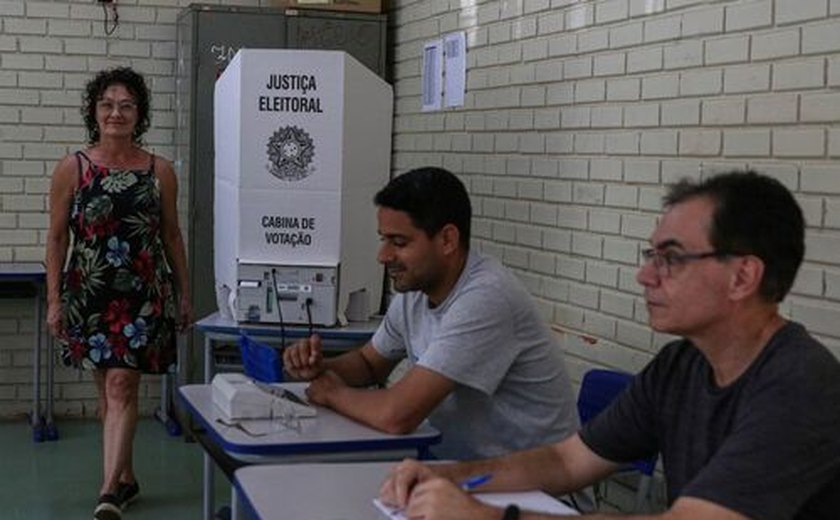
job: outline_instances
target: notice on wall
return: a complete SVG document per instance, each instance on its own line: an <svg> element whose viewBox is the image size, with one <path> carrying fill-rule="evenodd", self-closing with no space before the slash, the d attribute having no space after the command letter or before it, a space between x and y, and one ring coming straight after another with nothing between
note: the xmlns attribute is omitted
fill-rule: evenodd
<svg viewBox="0 0 840 520"><path fill-rule="evenodd" d="M446 107L464 106L466 73L466 33L463 31L449 34L444 37L444 53L445 103Z"/></svg>
<svg viewBox="0 0 840 520"><path fill-rule="evenodd" d="M423 53L423 66L421 84L422 111L432 111L441 109L442 85L442 77L443 69L442 65L443 53L443 40L435 40L425 43Z"/></svg>

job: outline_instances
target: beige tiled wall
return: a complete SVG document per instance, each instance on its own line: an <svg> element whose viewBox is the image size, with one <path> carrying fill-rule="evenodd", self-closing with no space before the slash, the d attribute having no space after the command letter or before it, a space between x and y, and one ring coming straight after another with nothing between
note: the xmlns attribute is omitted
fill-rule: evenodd
<svg viewBox="0 0 840 520"><path fill-rule="evenodd" d="M468 184L476 204L475 243L512 266L540 301L546 319L558 325L576 375L595 363L638 370L667 338L650 332L634 278L640 249L654 226L665 186L680 178L748 167L774 175L795 192L809 221L806 261L792 294L783 304L785 314L804 323L840 356L840 217L836 216L840 202L840 87L840 2L823 0L565 0L423 2L406 0L394 2L397 110L394 160L397 172L429 163L454 169ZM422 43L458 30L466 31L468 42L467 100L464 108L422 113L418 107Z"/></svg>

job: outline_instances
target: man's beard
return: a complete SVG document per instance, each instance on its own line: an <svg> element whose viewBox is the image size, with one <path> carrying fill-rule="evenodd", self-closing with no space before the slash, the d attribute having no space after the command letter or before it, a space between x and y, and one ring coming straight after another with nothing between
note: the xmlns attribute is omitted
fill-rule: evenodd
<svg viewBox="0 0 840 520"><path fill-rule="evenodd" d="M400 264L390 264L386 266L389 277L391 281L392 288L396 291L402 293L414 291L420 291L424 292L433 285L433 281L431 277L425 277L419 278L410 276L404 266ZM395 277L394 274L401 275Z"/></svg>

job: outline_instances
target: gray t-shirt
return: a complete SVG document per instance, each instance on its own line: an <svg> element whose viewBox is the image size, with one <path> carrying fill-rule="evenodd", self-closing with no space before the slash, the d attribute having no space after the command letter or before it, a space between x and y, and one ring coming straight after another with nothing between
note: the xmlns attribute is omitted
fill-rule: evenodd
<svg viewBox="0 0 840 520"><path fill-rule="evenodd" d="M386 316L372 340L375 349L388 359L408 358L410 362L434 371L456 382L455 390L430 414L430 423L442 432L442 444L433 451L441 458L464 459L490 457L563 439L576 432L578 425L574 396L567 375L561 350L522 284L496 260L472 252L458 281L446 300L435 308L429 308L428 298L420 291L397 294L391 303Z"/></svg>
<svg viewBox="0 0 840 520"><path fill-rule="evenodd" d="M612 406L582 427L581 438L591 449L603 457L621 463L662 453L669 503L684 495L708 500L755 519L835 519L840 517L840 364L827 349L811 337L800 324L788 323L775 334L756 360L736 381L721 389L714 382L711 368L702 353L687 340L668 344L640 374Z"/></svg>

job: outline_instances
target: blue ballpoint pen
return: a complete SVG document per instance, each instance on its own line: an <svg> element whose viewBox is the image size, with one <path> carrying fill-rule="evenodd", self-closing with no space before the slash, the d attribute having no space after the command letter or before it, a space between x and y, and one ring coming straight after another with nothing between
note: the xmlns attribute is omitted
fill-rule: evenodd
<svg viewBox="0 0 840 520"><path fill-rule="evenodd" d="M468 478L460 483L460 488L464 491L470 491L479 486L488 482L492 478L492 474L481 474ZM405 509L401 507L395 508L388 508L387 512L391 518L399 518L399 515L403 514Z"/></svg>
<svg viewBox="0 0 840 520"><path fill-rule="evenodd" d="M461 482L460 485L461 489L465 491L470 491L488 482L492 478L492 474L483 474L481 475L473 476Z"/></svg>

